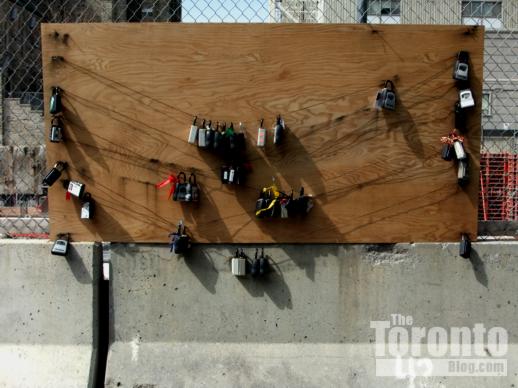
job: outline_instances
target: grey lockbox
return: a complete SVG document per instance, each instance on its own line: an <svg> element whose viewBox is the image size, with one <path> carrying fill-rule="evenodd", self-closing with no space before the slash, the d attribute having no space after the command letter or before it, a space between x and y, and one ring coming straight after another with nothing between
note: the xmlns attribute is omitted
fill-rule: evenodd
<svg viewBox="0 0 518 388"><path fill-rule="evenodd" d="M470 89L466 89L459 91L459 99L460 105L462 109L470 108L475 106L475 103L473 95Z"/></svg>
<svg viewBox="0 0 518 388"><path fill-rule="evenodd" d="M393 83L389 80L386 80L384 88L379 90L376 97L375 108L378 110L386 109L387 110L396 110L396 96Z"/></svg>
<svg viewBox="0 0 518 388"><path fill-rule="evenodd" d="M205 120L203 120L203 122L201 126L198 130L198 147L205 148L206 146L206 135Z"/></svg>
<svg viewBox="0 0 518 388"><path fill-rule="evenodd" d="M61 120L57 117L52 118L52 122L49 136L49 140L54 143L58 143L62 141L63 139L63 130Z"/></svg>
<svg viewBox="0 0 518 388"><path fill-rule="evenodd" d="M453 76L454 79L460 81L467 81L469 77L469 53L465 51L460 51L457 56L457 59L454 67Z"/></svg>
<svg viewBox="0 0 518 388"><path fill-rule="evenodd" d="M69 235L67 234L58 234L56 239L51 250L51 254L56 255L62 256L66 256L67 252L68 252L69 240Z"/></svg>
<svg viewBox="0 0 518 388"><path fill-rule="evenodd" d="M90 203L86 202L87 203L83 203L81 210L81 219L90 219Z"/></svg>
<svg viewBox="0 0 518 388"><path fill-rule="evenodd" d="M84 184L76 181L69 181L68 188L67 190L70 194L80 198L82 196L84 192L85 186Z"/></svg>
<svg viewBox="0 0 518 388"><path fill-rule="evenodd" d="M93 219L94 210L95 208L95 204L92 198L90 193L85 193L83 196L80 217L82 219Z"/></svg>
<svg viewBox="0 0 518 388"><path fill-rule="evenodd" d="M231 259L231 270L233 275L238 276L246 276L246 259L244 258L239 257L235 257Z"/></svg>
<svg viewBox="0 0 518 388"><path fill-rule="evenodd" d="M462 142L458 140L457 140L453 142L454 149L455 151L456 157L458 160L462 160L466 159L466 155L464 147Z"/></svg>
<svg viewBox="0 0 518 388"><path fill-rule="evenodd" d="M455 76L454 77L456 80L467 81L469 72L469 67L467 63L463 63L457 62L455 68L454 72Z"/></svg>
<svg viewBox="0 0 518 388"><path fill-rule="evenodd" d="M461 186L466 186L469 181L469 167L468 160L467 158L463 160L459 160L457 173L458 183Z"/></svg>
<svg viewBox="0 0 518 388"><path fill-rule="evenodd" d="M467 175L467 165L466 161L463 160L459 162L458 167L458 176L457 174L458 179L465 179Z"/></svg>
<svg viewBox="0 0 518 388"><path fill-rule="evenodd" d="M190 128L188 139L188 143L192 144L196 144L198 133L198 128L196 125L197 116L196 118L195 116L192 124Z"/></svg>

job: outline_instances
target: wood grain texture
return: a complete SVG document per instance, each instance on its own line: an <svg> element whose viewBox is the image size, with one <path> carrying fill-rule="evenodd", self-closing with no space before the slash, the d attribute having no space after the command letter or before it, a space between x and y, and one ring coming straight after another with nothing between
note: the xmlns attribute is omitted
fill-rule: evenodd
<svg viewBox="0 0 518 388"><path fill-rule="evenodd" d="M89 222L79 219L79 201L65 201L64 189L57 184L50 188L51 234L70 231L72 239L130 242L165 242L180 218L184 220L196 242L351 242L458 241L463 231L476 238L477 218L483 49L484 29L460 26L205 24L43 24L42 30L45 100L49 101L51 85L59 85L63 90L66 144L47 143L48 166L61 159L70 163L67 176L84 182L99 206L95 220ZM228 187L219 182L220 158L186 143L192 115L222 122L243 122L247 129L247 154L254 168L245 187ZM457 185L455 164L441 160L439 138L451 131L453 124L453 106L459 95L451 76L456 53L462 49L471 54L471 87L478 105L470 114L466 145L471 157L469 186L463 189ZM257 220L254 215L254 205L260 188L271 183L272 175L284 191L302 186L317 199L311 215L303 220ZM180 170L197 172L202 195L199 205L182 204L167 200L168 189L156 190L155 183ZM259 118L264 117L268 129L278 113L282 114L289 129L284 145L273 147L271 130L265 150L254 147ZM378 112L373 109L374 95L386 79L394 79L399 101L396 112ZM54 30L70 36L66 43L53 37ZM50 57L58 54L66 61L54 64ZM46 114L47 131L50 127L50 116Z"/></svg>

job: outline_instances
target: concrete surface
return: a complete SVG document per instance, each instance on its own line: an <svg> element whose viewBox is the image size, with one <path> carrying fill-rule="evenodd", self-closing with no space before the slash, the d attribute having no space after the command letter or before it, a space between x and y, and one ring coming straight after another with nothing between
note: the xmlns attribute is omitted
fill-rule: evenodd
<svg viewBox="0 0 518 388"><path fill-rule="evenodd" d="M470 387L518 387L517 256L518 244L501 242L475 243L471 261L459 258L457 244L335 245L297 245L267 246L265 252L274 260L274 271L266 280L238 279L231 274L228 259L236 246L195 246L188 258L176 257L166 246L112 244L111 323L111 346L108 358L106 387L161 387L194 386L223 387ZM450 328L460 326L474 327L477 322L487 327L500 326L508 331L509 341L507 377L375 377L375 332L370 326L373 320L388 320L396 313L413 316L413 326ZM248 246L244 251L252 256L255 246Z"/></svg>
<svg viewBox="0 0 518 388"><path fill-rule="evenodd" d="M93 243L76 243L72 245L67 258L50 255L51 243L46 241L14 240L0 240L0 387L62 387L67 388L92 386L95 378L96 350L96 338L97 302L97 290L100 262L95 260L96 255Z"/></svg>

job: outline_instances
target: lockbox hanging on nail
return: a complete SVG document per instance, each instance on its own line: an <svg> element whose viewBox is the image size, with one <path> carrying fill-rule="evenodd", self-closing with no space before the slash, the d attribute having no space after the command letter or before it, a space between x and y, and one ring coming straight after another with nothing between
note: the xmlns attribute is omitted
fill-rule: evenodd
<svg viewBox="0 0 518 388"><path fill-rule="evenodd" d="M224 184L228 184L229 182L229 174L231 167L226 165L222 165L224 166L221 166L220 175L221 182Z"/></svg>
<svg viewBox="0 0 518 388"><path fill-rule="evenodd" d="M269 263L268 259L264 254L264 248L262 248L261 256L259 259L259 276L264 276L269 270Z"/></svg>
<svg viewBox="0 0 518 388"><path fill-rule="evenodd" d="M207 147L206 146L206 135L205 120L203 120L202 124L199 129L198 132L198 147L203 148Z"/></svg>
<svg viewBox="0 0 518 388"><path fill-rule="evenodd" d="M442 150L442 159L446 161L451 161L453 158L454 153L454 149L453 145L448 143L449 144L444 144Z"/></svg>
<svg viewBox="0 0 518 388"><path fill-rule="evenodd" d="M218 152L222 151L224 147L224 124L223 127L223 131L220 131L220 124L218 123L217 122L216 127L214 133L213 145L213 149Z"/></svg>
<svg viewBox="0 0 518 388"><path fill-rule="evenodd" d="M236 133L234 129L233 123L231 122L229 127L226 129L225 134L227 141L227 146L228 146L227 150L231 155L235 155L238 149L236 141Z"/></svg>
<svg viewBox="0 0 518 388"><path fill-rule="evenodd" d="M463 160L459 160L457 173L458 183L461 186L465 186L469 181L468 160L467 158Z"/></svg>
<svg viewBox="0 0 518 388"><path fill-rule="evenodd" d="M238 249L236 252L235 256L231 260L231 271L233 275L238 276L246 276L247 272L246 273L247 262L246 257L243 252L239 253Z"/></svg>
<svg viewBox="0 0 518 388"><path fill-rule="evenodd" d="M56 255L62 256L66 256L67 252L68 252L69 240L69 234L58 234L56 239L51 249L51 254Z"/></svg>
<svg viewBox="0 0 518 388"><path fill-rule="evenodd" d="M260 124L258 129L257 142L257 147L265 147L266 137L266 130L263 126L264 119L261 119Z"/></svg>
<svg viewBox="0 0 518 388"><path fill-rule="evenodd" d="M254 260L252 261L251 268L250 272L252 277L256 277L259 276L260 272L260 261L258 257L258 250L256 249Z"/></svg>
<svg viewBox="0 0 518 388"><path fill-rule="evenodd" d="M245 150L246 146L245 132L245 128L242 122L240 122L239 125L239 131L235 132L233 137L231 138L233 143L230 144L230 150L234 152L234 156L238 155Z"/></svg>
<svg viewBox="0 0 518 388"><path fill-rule="evenodd" d="M169 237L171 238L170 245L170 250L177 254L182 254L188 252L191 247L190 238L187 234L185 226L183 225L183 221L179 221L178 228L176 232L170 234Z"/></svg>
<svg viewBox="0 0 518 388"><path fill-rule="evenodd" d="M396 106L396 94L395 94L393 82L389 80L387 80L383 89L379 90L376 97L375 108L378 110L386 109L389 110L395 110Z"/></svg>
<svg viewBox="0 0 518 388"><path fill-rule="evenodd" d="M196 122L197 118L196 115L193 120L192 124L190 128L188 139L188 143L192 144L196 144L198 133L198 127L196 126Z"/></svg>
<svg viewBox="0 0 518 388"><path fill-rule="evenodd" d="M50 141L56 143L61 142L63 139L63 130L61 121L58 117L54 117L52 120L49 138Z"/></svg>
<svg viewBox="0 0 518 388"><path fill-rule="evenodd" d="M77 181L69 181L67 190L70 194L79 198L81 198L83 195L85 187L85 184L81 183Z"/></svg>
<svg viewBox="0 0 518 388"><path fill-rule="evenodd" d="M62 112L61 91L62 90L58 87L52 87L52 94L50 99L49 108L49 114L54 115Z"/></svg>
<svg viewBox="0 0 518 388"><path fill-rule="evenodd" d="M475 103L473 95L470 89L466 89L459 91L459 97L460 107L463 109L470 108L475 106Z"/></svg>
<svg viewBox="0 0 518 388"><path fill-rule="evenodd" d="M285 128L284 121L281 117L281 115L277 115L276 123L274 129L274 141L273 139L274 144L278 145L281 143L284 136L284 130Z"/></svg>
<svg viewBox="0 0 518 388"><path fill-rule="evenodd" d="M93 199L92 198L90 193L86 193L83 195L82 202L81 213L80 218L83 219L93 219L94 212L95 208L95 203Z"/></svg>
<svg viewBox="0 0 518 388"><path fill-rule="evenodd" d="M465 51L459 51L457 55L457 59L454 67L453 76L454 79L460 81L467 81L469 77L469 53Z"/></svg>
<svg viewBox="0 0 518 388"><path fill-rule="evenodd" d="M456 158L459 160L463 160L467 158L466 153L463 144L463 142L457 139L453 142L453 146L455 151Z"/></svg>
<svg viewBox="0 0 518 388"><path fill-rule="evenodd" d="M58 161L54 166L47 174L43 180L43 185L47 186L51 186L58 180L61 175L62 171L66 168L67 165L66 162Z"/></svg>
<svg viewBox="0 0 518 388"><path fill-rule="evenodd" d="M212 123L210 120L205 131L206 143L206 147L209 148L213 148L214 139L215 137L215 131L212 125Z"/></svg>
<svg viewBox="0 0 518 388"><path fill-rule="evenodd" d="M465 259L469 259L471 254L471 242L469 236L466 234L462 234L461 239L459 250L459 255Z"/></svg>
<svg viewBox="0 0 518 388"><path fill-rule="evenodd" d="M197 202L199 199L199 187L198 187L195 173L191 173L187 182L186 188L186 192L185 201L188 202Z"/></svg>
<svg viewBox="0 0 518 388"><path fill-rule="evenodd" d="M242 166L226 165L221 166L221 182L224 184L234 184L238 185L242 183L244 176L244 169Z"/></svg>

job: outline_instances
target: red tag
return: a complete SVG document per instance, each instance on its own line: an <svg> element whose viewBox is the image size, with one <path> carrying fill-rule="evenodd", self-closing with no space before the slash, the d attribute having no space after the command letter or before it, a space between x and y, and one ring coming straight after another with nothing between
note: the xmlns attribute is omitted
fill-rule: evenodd
<svg viewBox="0 0 518 388"><path fill-rule="evenodd" d="M66 199L67 201L71 199L71 194L67 189L66 195Z"/></svg>
<svg viewBox="0 0 518 388"><path fill-rule="evenodd" d="M173 175L169 175L169 177L165 180L161 182L156 184L157 189L158 188L161 188L166 186L169 184L171 184L171 186L168 197L169 199L173 194L175 189L176 177Z"/></svg>

